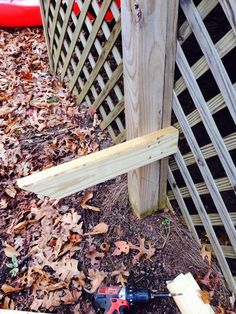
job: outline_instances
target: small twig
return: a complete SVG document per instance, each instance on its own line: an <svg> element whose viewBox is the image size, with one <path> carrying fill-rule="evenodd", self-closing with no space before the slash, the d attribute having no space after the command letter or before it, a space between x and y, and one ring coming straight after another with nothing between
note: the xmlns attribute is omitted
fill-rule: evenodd
<svg viewBox="0 0 236 314"><path fill-rule="evenodd" d="M165 240L161 248L162 250L164 248L170 235L170 230L171 232L170 227L170 220L168 226L169 226L167 235L166 236Z"/></svg>

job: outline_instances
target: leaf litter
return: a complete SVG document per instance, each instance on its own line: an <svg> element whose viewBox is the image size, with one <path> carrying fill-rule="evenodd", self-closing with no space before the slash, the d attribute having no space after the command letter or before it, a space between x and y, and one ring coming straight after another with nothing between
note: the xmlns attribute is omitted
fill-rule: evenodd
<svg viewBox="0 0 236 314"><path fill-rule="evenodd" d="M171 265L173 257L168 250L175 251L171 245L172 232L163 251L159 252L165 233L158 235L157 230L161 229L161 220L166 219L171 220L172 230L176 219L166 215L159 219L145 219L145 229L133 216L127 202L128 197L122 185L125 181L120 177L111 182L67 198L59 202L35 195L19 189L16 184L16 179L99 150L111 145L110 137L98 128L99 114L84 102L79 106L75 104L74 98L56 77L52 77L49 72L45 41L41 28L25 29L18 30L0 30L0 172L1 180L0 201L0 230L1 234L0 251L1 262L0 271L0 307L7 309L12 309L59 313L95 313L90 294L94 293L101 284L125 284L129 281L142 288L164 289L165 281L177 275L178 271L190 271L195 267L197 273L200 268L206 270L206 265L199 253L198 266L193 266L194 262L189 257L189 264ZM163 309L166 313L178 313L172 300L164 301L150 305L151 312L161 314ZM219 285L210 279L210 289L217 289ZM151 313L140 309L136 313ZM15 276L10 275L13 268ZM206 276L201 280L207 280Z"/></svg>

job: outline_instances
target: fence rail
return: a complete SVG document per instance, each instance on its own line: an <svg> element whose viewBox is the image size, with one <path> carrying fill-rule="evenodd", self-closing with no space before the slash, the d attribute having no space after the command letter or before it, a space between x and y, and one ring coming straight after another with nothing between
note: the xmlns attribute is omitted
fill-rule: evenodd
<svg viewBox="0 0 236 314"><path fill-rule="evenodd" d="M168 178L170 189L167 196L174 207L178 205L189 228L198 242L205 229L209 247L213 250L228 284L232 291L236 290L235 276L236 246L236 234L235 230L236 220L236 173L235 169L236 153L236 76L233 70L236 51L236 2L231 0L204 0L200 1L180 0L179 23L176 62L176 79L173 94L173 124L180 132L179 150L169 163ZM118 1L106 0L100 6L97 0L81 0L71 1L41 0L41 5L51 66L52 70L68 83L69 88L77 97L79 103L84 101L97 109L101 117L101 128L108 130L114 143L119 143L126 139L124 111L123 76L120 9L117 5ZM110 18L106 18L108 9ZM77 5L81 11L78 15Z"/></svg>

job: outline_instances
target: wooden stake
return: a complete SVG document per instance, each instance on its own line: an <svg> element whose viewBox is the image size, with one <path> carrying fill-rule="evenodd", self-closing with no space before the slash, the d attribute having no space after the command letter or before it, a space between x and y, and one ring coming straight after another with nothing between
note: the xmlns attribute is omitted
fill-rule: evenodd
<svg viewBox="0 0 236 314"><path fill-rule="evenodd" d="M169 125L171 112L171 97L173 85L173 62L175 47L169 42L174 40L170 32L175 32L176 26L177 4L177 0L122 0L122 27L123 49L124 75L125 103L127 139L131 139L162 128L162 125ZM130 172L128 176L128 180L129 196L132 207L138 216L142 217L158 209L159 197L159 192L161 192L161 207L164 207L164 203L166 191L166 173L167 162L165 162L160 173L160 161ZM166 56L171 53L171 58Z"/></svg>

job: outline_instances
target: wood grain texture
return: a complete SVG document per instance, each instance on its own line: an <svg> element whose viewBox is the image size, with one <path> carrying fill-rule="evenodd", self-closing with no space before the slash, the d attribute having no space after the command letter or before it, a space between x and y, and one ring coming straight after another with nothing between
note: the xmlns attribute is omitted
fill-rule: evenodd
<svg viewBox="0 0 236 314"><path fill-rule="evenodd" d="M122 3L122 32L124 75L125 105L127 140L149 133L162 127L164 85L164 78L166 62L166 45L168 25L172 24L168 17L169 6L172 2L161 0L151 0L147 1L143 0L135 1L124 0ZM159 186L160 167L160 163L155 163L146 167L138 169L128 174L128 180L129 196L131 204L138 215L142 216L153 211L158 209L160 185ZM176 18L173 13L172 18ZM174 67L171 63L170 68Z"/></svg>
<svg viewBox="0 0 236 314"><path fill-rule="evenodd" d="M152 133L109 148L74 160L55 167L50 168L21 179L17 181L19 187L39 194L59 199L77 192L86 188L108 180L126 172L153 162L176 152L178 139L178 132L174 127L169 127Z"/></svg>
<svg viewBox="0 0 236 314"><path fill-rule="evenodd" d="M208 215L213 226L222 226L223 224L221 219L219 215L220 214L215 213L213 214L208 214ZM191 217L192 221L195 226L202 226L202 222L199 215L191 215ZM236 227L236 212L231 212L229 213L234 224Z"/></svg>
<svg viewBox="0 0 236 314"><path fill-rule="evenodd" d="M172 101L173 90L174 82L175 58L176 54L177 26L178 16L179 0L174 0L170 1L167 1L167 26L166 35L165 58L164 80L163 103L162 116L162 120L161 129L171 125ZM159 188L159 209L164 209L166 206L167 195L166 197L167 189L167 179L168 165L169 157L161 160L160 163Z"/></svg>
<svg viewBox="0 0 236 314"><path fill-rule="evenodd" d="M221 60L202 20L192 0L180 0L181 7L183 10L188 20L190 26L197 40L200 47L203 52L217 84L225 100L227 106L235 123L236 123L236 105L235 107L236 99L236 93L233 87L229 77L223 64Z"/></svg>

